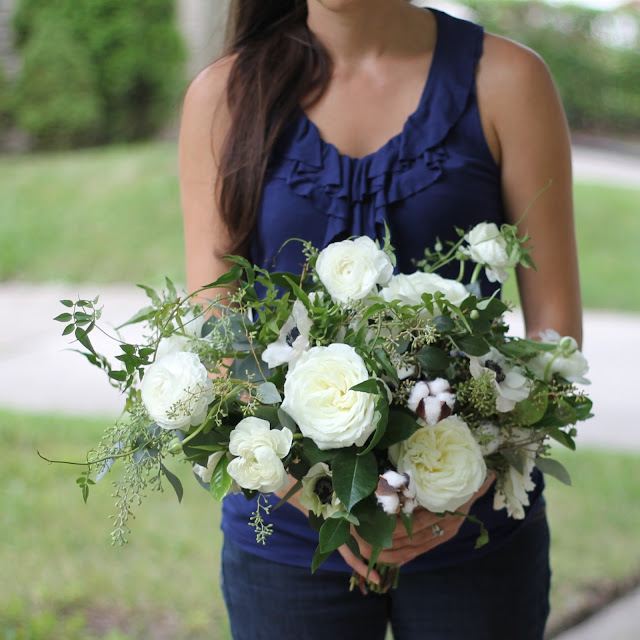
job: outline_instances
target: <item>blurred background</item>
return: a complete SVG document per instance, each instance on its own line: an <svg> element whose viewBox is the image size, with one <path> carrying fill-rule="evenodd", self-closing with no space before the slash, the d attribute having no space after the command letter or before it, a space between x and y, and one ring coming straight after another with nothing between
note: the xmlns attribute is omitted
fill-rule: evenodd
<svg viewBox="0 0 640 640"><path fill-rule="evenodd" d="M171 495L148 495L133 524L130 544L119 549L109 546L110 516L114 511L108 478L93 489L86 506L74 485L79 470L63 465L46 465L35 452L51 458L81 460L122 408L116 393L73 349L52 318L62 311L58 299L101 296L106 330L126 320L146 302L138 283L160 286L165 275L182 284L184 263L176 153L181 98L191 78L214 59L222 41L227 0L0 0L0 532L0 640L184 639L228 640L229 634L218 582L219 508L177 461L171 468L184 479L186 491L182 505ZM557 453L572 475L574 487L568 488L549 480L548 501L553 533L553 610L548 637L554 637L623 594L636 593L640 580L640 435L635 377L640 327L640 67L640 1L588 0L576 5L522 0L470 0L463 2L421 2L480 23L539 52L551 68L568 115L574 147L576 217L585 307L585 353L590 361L595 417L585 425L577 453ZM105 337L97 345L115 353L112 341ZM505 295L517 303L517 291L510 285ZM515 312L514 328L522 323Z"/></svg>

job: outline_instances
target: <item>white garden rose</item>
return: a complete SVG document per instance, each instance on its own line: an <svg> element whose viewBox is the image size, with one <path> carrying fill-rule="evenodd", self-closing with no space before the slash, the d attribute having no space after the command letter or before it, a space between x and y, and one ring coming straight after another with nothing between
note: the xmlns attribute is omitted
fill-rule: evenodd
<svg viewBox="0 0 640 640"><path fill-rule="evenodd" d="M240 421L230 435L229 452L236 457L229 463L227 470L230 476L244 489L255 490L267 493L282 490L288 486L289 478L281 460L288 454L291 447L293 436L291 431L285 428L281 430L271 429L268 421L255 417L247 417Z"/></svg>
<svg viewBox="0 0 640 640"><path fill-rule="evenodd" d="M174 351L157 360L146 369L140 388L142 401L149 415L160 428L186 430L203 422L207 414L208 406L212 399L212 384L206 369L196 354L183 351Z"/></svg>
<svg viewBox="0 0 640 640"><path fill-rule="evenodd" d="M348 240L332 243L319 253L316 264L316 272L320 280L335 301L345 304L350 301L361 300L369 295L378 284L385 285L393 273L393 266L389 257L385 252L378 248L374 241L364 235L353 240Z"/></svg>
<svg viewBox="0 0 640 640"><path fill-rule="evenodd" d="M299 495L299 504L316 515L328 518L339 511L344 509L341 502L333 490L332 473L329 467L326 463L320 462L312 466L307 473L302 479L302 491Z"/></svg>
<svg viewBox="0 0 640 640"><path fill-rule="evenodd" d="M158 344L156 352L156 361L160 360L171 353L189 351L192 342L188 337L180 335L174 334L165 338L161 338Z"/></svg>
<svg viewBox="0 0 640 640"><path fill-rule="evenodd" d="M469 500L480 488L484 482L487 470L483 456L467 424L455 414L431 426L420 427L410 438L390 448L389 453L399 473L408 473L416 488L416 499L418 504L433 512L454 511Z"/></svg>
<svg viewBox="0 0 640 640"><path fill-rule="evenodd" d="M470 232L465 235L465 239L468 243L468 247L462 247L461 251L479 264L484 266L488 281L504 283L508 278L508 274L503 269L514 267L518 260L511 259L507 251L507 244L496 224L483 222L475 226Z"/></svg>
<svg viewBox="0 0 640 640"><path fill-rule="evenodd" d="M424 293L434 294L438 292L442 293L446 299L457 307L470 295L464 285L458 281L444 278L436 274L417 271L411 274L399 274L393 276L386 287L381 290L380 295L385 301L399 300L404 305L423 305L422 297Z"/></svg>
<svg viewBox="0 0 640 640"><path fill-rule="evenodd" d="M348 447L354 444L359 446L363 445L376 426L373 420L376 395L349 390L354 386L371 378L363 360L350 345L334 343L326 347L313 347L302 355L294 368L288 371L284 386L284 399L282 407L296 422L304 436L311 438L321 450Z"/></svg>

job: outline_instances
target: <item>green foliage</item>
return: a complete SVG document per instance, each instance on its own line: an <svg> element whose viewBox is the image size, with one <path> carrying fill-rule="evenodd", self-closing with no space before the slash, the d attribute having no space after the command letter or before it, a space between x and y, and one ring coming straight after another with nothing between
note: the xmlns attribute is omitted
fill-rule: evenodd
<svg viewBox="0 0 640 640"><path fill-rule="evenodd" d="M21 118L21 125L34 135L37 144L56 148L86 144L141 139L156 132L176 106L183 84L184 47L175 24L173 0L143 0L134 3L103 0L79 3L74 0L62 0L54 4L44 0L21 0L14 16L16 44L30 64L25 66L21 76L20 111L26 110L29 115Z"/></svg>
<svg viewBox="0 0 640 640"><path fill-rule="evenodd" d="M473 9L476 19L490 31L506 36L531 48L541 55L551 69L565 107L570 124L574 129L628 133L637 132L640 127L640 42L624 47L598 39L597 34L602 32L604 23L612 17L611 12L601 12L574 5L554 6L535 0L522 1L504 0L496 1L472 0L469 4ZM631 9L617 12L623 19L640 27L640 16Z"/></svg>
<svg viewBox="0 0 640 640"><path fill-rule="evenodd" d="M86 47L74 38L67 22L57 17L54 11L47 10L41 12L34 21L32 37L24 53L24 63L17 85L15 106L17 122L26 131L31 134L36 145L47 148L72 146L96 141L98 136L98 124L102 119L102 104L96 88L93 70Z"/></svg>

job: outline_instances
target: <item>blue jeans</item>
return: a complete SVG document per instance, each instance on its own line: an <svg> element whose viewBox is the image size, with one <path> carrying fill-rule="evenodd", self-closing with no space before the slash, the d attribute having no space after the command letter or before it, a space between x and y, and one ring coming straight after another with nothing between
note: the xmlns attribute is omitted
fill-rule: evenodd
<svg viewBox="0 0 640 640"><path fill-rule="evenodd" d="M358 590L348 592L348 575L318 570L313 576L309 568L295 567L265 560L242 550L229 541L225 541L222 557L222 585L234 640L384 640L388 624L392 625L394 640L542 640L549 609L549 532L546 519L543 511L533 521L522 526L511 540L491 554L460 565L426 572L401 573L398 588L384 595L370 594L364 597Z"/></svg>

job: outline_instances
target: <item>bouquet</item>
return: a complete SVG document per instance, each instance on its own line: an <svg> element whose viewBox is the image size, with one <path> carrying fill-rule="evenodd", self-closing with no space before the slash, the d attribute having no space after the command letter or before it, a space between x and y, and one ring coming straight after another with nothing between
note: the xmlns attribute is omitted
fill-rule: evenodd
<svg viewBox="0 0 640 640"><path fill-rule="evenodd" d="M591 401L574 385L586 382L587 364L574 339L548 331L538 341L509 336L505 316L509 307L495 295L482 297L478 280L483 269L489 281L504 283L509 267L533 267L526 238L518 238L515 226L481 223L469 231L458 230L459 241L428 249L412 275L394 274L395 256L387 233L382 245L365 236L333 243L321 251L303 242L305 261L301 274L269 272L236 255L227 257L231 268L221 278L191 295L180 295L169 280L163 292L143 286L151 302L126 324L144 323L145 337L141 344L122 343L114 363L95 350L90 338L100 318L99 300L60 301L68 309L55 319L66 324L63 334L73 333L89 363L102 369L125 397L124 412L82 464L86 467L77 482L86 501L91 486L106 475L116 461L124 462L124 473L114 481L117 513L114 517L113 542L126 542L129 519L147 488L161 489L166 480L181 499L183 486L168 467L172 460L185 460L217 501L234 491L258 500L249 524L255 529L257 543L265 544L274 532L264 494L282 492L284 501L299 493L299 503L309 511L309 524L319 531L319 544L312 562L312 571L344 543L359 556L353 530L373 547L368 566L374 566L380 552L391 545L393 532L399 524L411 535L414 509L423 508L439 514L454 513L477 492L491 472L495 477L494 509L506 509L510 517L523 519L534 466L569 484L568 472L551 457L550 439L574 449L575 424L590 417ZM459 262L459 279L445 279L435 272L451 262ZM476 545L485 544L488 533L482 528Z"/></svg>

